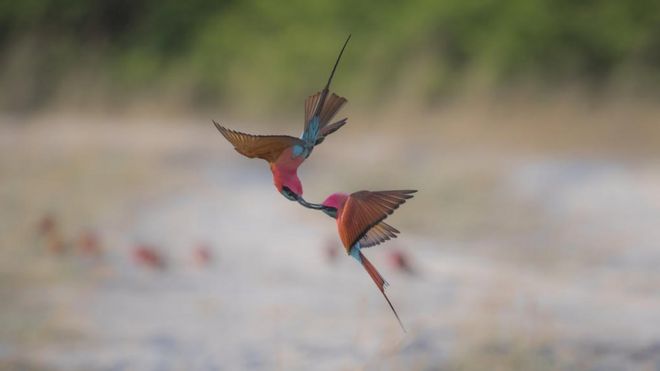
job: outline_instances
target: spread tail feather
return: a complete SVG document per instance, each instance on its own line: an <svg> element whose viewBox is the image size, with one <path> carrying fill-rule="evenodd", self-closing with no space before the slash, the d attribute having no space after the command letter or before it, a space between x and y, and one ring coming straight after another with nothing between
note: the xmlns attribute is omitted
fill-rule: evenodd
<svg viewBox="0 0 660 371"><path fill-rule="evenodd" d="M404 332L407 332L400 319L396 311L391 302L385 293L384 289L389 285L366 257L360 251L359 255L360 261L365 269L379 289L389 305L401 327Z"/></svg>
<svg viewBox="0 0 660 371"><path fill-rule="evenodd" d="M340 120L331 124L329 124L333 118L343 105L347 102L345 98L340 97L333 93L323 105L319 114L313 116L313 108L323 103L319 101L321 92L307 98L306 102L305 123L305 127L301 139L311 145L315 145L321 142L322 138L330 134L338 129L346 123L346 119Z"/></svg>
<svg viewBox="0 0 660 371"><path fill-rule="evenodd" d="M332 71L324 88L321 93L318 104L315 110L314 116L318 116L320 114L325 102L325 100L329 92L329 88L337 67L342 56L345 48L347 44L351 37L350 33L341 50L333 67Z"/></svg>
<svg viewBox="0 0 660 371"><path fill-rule="evenodd" d="M339 54L326 84L322 91L309 97L305 103L305 127L302 138L307 144L311 146L315 145L320 136L322 128L326 126L343 105L346 103L346 99L335 94L329 95L329 88L340 60L347 44L351 37L350 33Z"/></svg>
<svg viewBox="0 0 660 371"><path fill-rule="evenodd" d="M347 123L347 118L345 118L340 120L329 125L325 126L320 130L320 134L315 143L315 145L318 145L324 141L326 136L327 136L333 133L339 129Z"/></svg>

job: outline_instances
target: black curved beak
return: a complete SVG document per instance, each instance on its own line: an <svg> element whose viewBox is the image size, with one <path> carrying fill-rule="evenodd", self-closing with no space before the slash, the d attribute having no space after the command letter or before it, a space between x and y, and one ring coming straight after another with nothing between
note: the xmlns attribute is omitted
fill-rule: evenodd
<svg viewBox="0 0 660 371"><path fill-rule="evenodd" d="M326 214L331 217L336 219L337 217L337 209L333 207L326 206L321 204L310 203L305 200L301 197L299 196L297 201L303 206L310 209L319 210L323 211Z"/></svg>
<svg viewBox="0 0 660 371"><path fill-rule="evenodd" d="M303 206L310 209L320 210L324 210L326 207L321 204L318 204L310 203L305 200L301 197L298 197L297 201Z"/></svg>

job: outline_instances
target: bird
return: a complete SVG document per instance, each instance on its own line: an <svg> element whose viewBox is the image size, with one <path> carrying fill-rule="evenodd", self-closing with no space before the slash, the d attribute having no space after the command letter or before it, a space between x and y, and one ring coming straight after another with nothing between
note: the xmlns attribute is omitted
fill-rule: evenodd
<svg viewBox="0 0 660 371"><path fill-rule="evenodd" d="M346 46L351 37L349 34L340 52L325 86L321 91L308 97L305 102L305 117L304 130L300 138L286 135L256 135L248 134L226 128L215 121L213 123L217 129L234 147L237 152L249 158L257 158L265 160L269 163L273 178L274 184L278 192L291 201L295 201L304 194L302 184L297 174L297 169L312 152L315 146L323 142L326 137L339 129L347 123L347 117L330 123L336 114L347 101L345 98L329 92L330 85Z"/></svg>
<svg viewBox="0 0 660 371"><path fill-rule="evenodd" d="M321 210L328 215L336 220L340 239L347 253L363 266L384 297L404 332L406 331L394 307L384 291L388 284L372 263L368 260L361 250L379 244L396 237L399 231L383 221L396 209L412 197L417 190L368 191L364 190L349 194L345 193L335 193L330 195L320 204L309 203L301 197L297 202L308 208Z"/></svg>
<svg viewBox="0 0 660 371"><path fill-rule="evenodd" d="M324 245L323 246L323 255L325 259L326 262L330 264L335 263L338 257L338 247L335 240L333 239L327 239Z"/></svg>
<svg viewBox="0 0 660 371"><path fill-rule="evenodd" d="M44 244L49 251L60 256L66 252L68 245L62 235L59 225L55 216L50 214L47 214L42 217L37 226L37 237L40 243Z"/></svg>
<svg viewBox="0 0 660 371"><path fill-rule="evenodd" d="M408 274L415 274L415 270L411 261L407 254L400 250L394 250L389 253L388 259L391 267L400 272Z"/></svg>
<svg viewBox="0 0 660 371"><path fill-rule="evenodd" d="M134 245L132 253L134 261L139 265L154 269L165 269L165 261L163 257L159 254L156 248L150 245L144 244L139 244L135 246Z"/></svg>
<svg viewBox="0 0 660 371"><path fill-rule="evenodd" d="M192 257L195 264L201 267L206 266L211 264L213 260L213 255L211 249L209 245L205 243L200 243L196 246L195 246L192 252Z"/></svg>
<svg viewBox="0 0 660 371"><path fill-rule="evenodd" d="M102 254L102 249L100 239L98 235L94 230L89 229L82 232L79 237L78 242L78 248L81 253L86 256L93 257L100 257Z"/></svg>

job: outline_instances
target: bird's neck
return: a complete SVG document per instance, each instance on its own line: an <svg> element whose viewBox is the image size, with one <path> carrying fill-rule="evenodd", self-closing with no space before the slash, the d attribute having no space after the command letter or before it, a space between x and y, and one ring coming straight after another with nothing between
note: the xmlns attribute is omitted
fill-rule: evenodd
<svg viewBox="0 0 660 371"><path fill-rule="evenodd" d="M283 151L274 163L271 163L271 168L276 167L282 171L294 172L295 173L297 169L306 158L303 156L298 156L294 155L292 147L290 147Z"/></svg>
<svg viewBox="0 0 660 371"><path fill-rule="evenodd" d="M285 177L297 177L297 166L291 166L291 164L283 163L278 163L271 164L271 170L274 176Z"/></svg>

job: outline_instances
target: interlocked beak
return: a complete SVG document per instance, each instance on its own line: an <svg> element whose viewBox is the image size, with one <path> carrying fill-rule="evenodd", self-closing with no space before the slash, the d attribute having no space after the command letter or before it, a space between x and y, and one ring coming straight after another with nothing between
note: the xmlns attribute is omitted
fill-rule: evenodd
<svg viewBox="0 0 660 371"><path fill-rule="evenodd" d="M321 210L327 209L326 208L324 205L320 204L310 203L305 200L301 197L298 197L297 201L303 206L310 209Z"/></svg>

